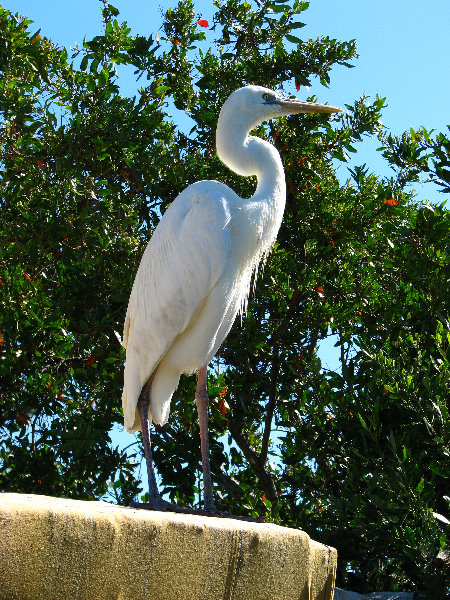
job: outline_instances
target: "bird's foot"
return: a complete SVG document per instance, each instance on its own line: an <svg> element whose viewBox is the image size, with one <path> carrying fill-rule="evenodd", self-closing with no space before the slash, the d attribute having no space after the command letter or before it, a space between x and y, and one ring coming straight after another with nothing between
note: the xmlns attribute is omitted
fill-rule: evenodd
<svg viewBox="0 0 450 600"><path fill-rule="evenodd" d="M197 509L190 507L184 507L174 504L159 497L156 497L151 499L148 503L131 502L129 507L149 510L197 515L209 517L226 518L237 520L261 523L265 523L265 517L260 517L256 518L252 517L239 516L220 511L213 505L203 509Z"/></svg>
<svg viewBox="0 0 450 600"><path fill-rule="evenodd" d="M172 503L167 501L160 497L155 497L150 499L150 501L146 503L141 503L132 501L130 504L130 508L137 508L149 510L168 512L185 513L191 513L192 509L183 507Z"/></svg>

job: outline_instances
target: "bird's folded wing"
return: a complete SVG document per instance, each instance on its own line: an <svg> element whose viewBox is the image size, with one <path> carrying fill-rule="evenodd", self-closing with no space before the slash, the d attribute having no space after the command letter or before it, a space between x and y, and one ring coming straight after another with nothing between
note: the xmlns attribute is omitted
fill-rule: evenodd
<svg viewBox="0 0 450 600"><path fill-rule="evenodd" d="M131 403L135 408L141 388L154 370L175 338L183 332L189 324L194 314L211 291L223 272L229 255L230 241L229 221L230 217L229 205L219 183L215 188L215 182L201 182L191 186L179 195L166 212L155 230L142 258L131 293L124 328L123 344L126 349L126 370L125 385L134 389L124 389L124 403Z"/></svg>

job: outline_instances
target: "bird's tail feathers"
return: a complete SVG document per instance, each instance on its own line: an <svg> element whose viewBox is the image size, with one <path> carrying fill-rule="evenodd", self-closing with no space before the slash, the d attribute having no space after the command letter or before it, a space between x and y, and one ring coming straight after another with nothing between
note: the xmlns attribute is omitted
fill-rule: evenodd
<svg viewBox="0 0 450 600"><path fill-rule="evenodd" d="M169 416L171 400L173 394L178 385L180 377L179 371L166 367L161 363L152 376L149 388L150 397L149 408L149 420L159 425L164 425L167 421ZM130 369L125 368L125 382L122 397L122 402L124 417L124 426L127 432L132 433L141 429L141 423L137 404L143 388L145 387L145 381L137 373L131 373Z"/></svg>

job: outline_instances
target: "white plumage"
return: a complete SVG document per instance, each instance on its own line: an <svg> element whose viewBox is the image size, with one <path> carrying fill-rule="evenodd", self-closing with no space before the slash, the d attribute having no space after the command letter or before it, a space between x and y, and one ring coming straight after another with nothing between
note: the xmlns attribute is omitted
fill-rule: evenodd
<svg viewBox="0 0 450 600"><path fill-rule="evenodd" d="M244 305L249 293L251 278L262 257L270 251L282 221L285 204L285 183L283 167L279 154L271 144L248 134L259 122L278 116L300 112L337 112L333 107L286 99L267 89L255 85L236 90L225 102L220 113L216 135L217 151L220 158L230 169L244 176L256 175L258 183L255 194L249 199L241 199L228 187L218 181L202 181L189 186L170 205L155 230L142 258L131 293L124 328L123 344L126 349L126 359L123 394L123 406L126 430L132 432L141 428L141 420L137 405L144 384L152 377L149 398L148 417L158 424L164 424L168 419L172 394L178 386L180 374L197 371L209 363L228 333L238 312Z"/></svg>

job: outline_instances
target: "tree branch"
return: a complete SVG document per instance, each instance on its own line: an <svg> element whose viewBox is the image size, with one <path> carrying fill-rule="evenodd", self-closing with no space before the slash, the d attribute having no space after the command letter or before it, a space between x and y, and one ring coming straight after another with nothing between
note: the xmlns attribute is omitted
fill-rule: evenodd
<svg viewBox="0 0 450 600"><path fill-rule="evenodd" d="M212 466L211 472L213 479L223 487L230 496L237 500L241 500L243 496L243 492L237 481L227 474L220 469L216 470Z"/></svg>
<svg viewBox="0 0 450 600"><path fill-rule="evenodd" d="M266 415L261 450L259 457L259 462L263 467L267 459L273 417L277 401L277 383L280 367L280 340L282 335L286 329L298 305L300 297L300 287L298 286L291 298L288 308L282 321L274 333L271 338L273 344L271 376L269 398L266 409Z"/></svg>
<svg viewBox="0 0 450 600"><path fill-rule="evenodd" d="M235 419L229 419L229 430L232 435L234 440L242 452L247 461L254 471L265 493L268 500L275 506L278 502L278 493L273 479L271 475L260 461L260 456L257 451L253 448L244 434L242 426L243 422L242 417Z"/></svg>

